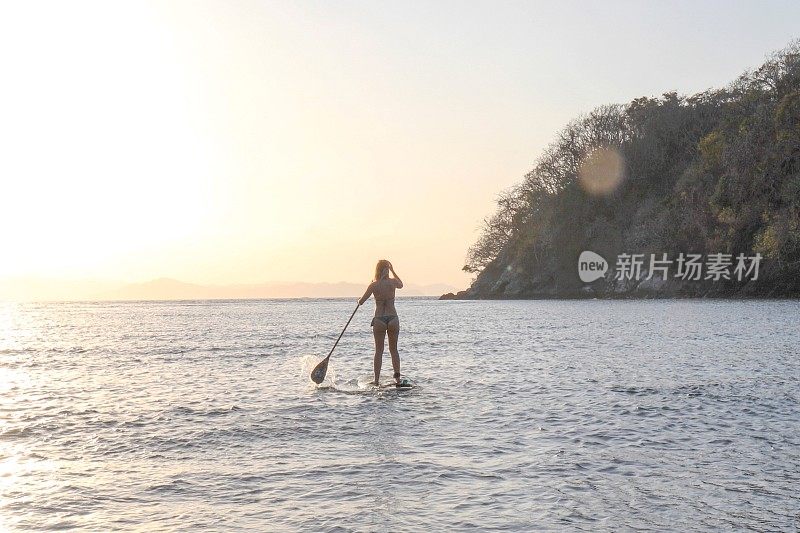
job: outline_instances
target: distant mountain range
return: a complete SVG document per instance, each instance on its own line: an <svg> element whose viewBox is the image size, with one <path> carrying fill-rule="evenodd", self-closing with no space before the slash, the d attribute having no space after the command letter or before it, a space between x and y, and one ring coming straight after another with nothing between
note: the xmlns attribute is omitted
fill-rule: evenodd
<svg viewBox="0 0 800 533"><path fill-rule="evenodd" d="M68 281L26 278L0 280L0 300L27 301L114 300L171 300L194 299L247 299L270 298L333 297L356 297L362 295L367 283L362 284L346 282L331 283L291 282L276 282L257 284L206 285L188 283L168 278L162 278L140 283L126 283L110 281ZM406 284L397 296L431 296L454 291L455 287L445 284L432 284L424 285Z"/></svg>

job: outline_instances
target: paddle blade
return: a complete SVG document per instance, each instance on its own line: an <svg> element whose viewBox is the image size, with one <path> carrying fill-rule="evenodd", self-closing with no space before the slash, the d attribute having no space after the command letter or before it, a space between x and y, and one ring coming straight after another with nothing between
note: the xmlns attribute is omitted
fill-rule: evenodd
<svg viewBox="0 0 800 533"><path fill-rule="evenodd" d="M327 370L329 360L330 359L326 357L315 367L311 374L311 378L314 383L318 384L322 383L325 377Z"/></svg>

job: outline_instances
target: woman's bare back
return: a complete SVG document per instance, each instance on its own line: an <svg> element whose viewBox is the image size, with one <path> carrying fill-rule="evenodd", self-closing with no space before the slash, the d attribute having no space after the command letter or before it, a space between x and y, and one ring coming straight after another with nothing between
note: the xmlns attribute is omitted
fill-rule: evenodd
<svg viewBox="0 0 800 533"><path fill-rule="evenodd" d="M376 305L375 312L375 316L396 316L397 312L394 304L395 296L395 292L398 287L396 279L386 277L373 282L372 287L372 292L374 296Z"/></svg>

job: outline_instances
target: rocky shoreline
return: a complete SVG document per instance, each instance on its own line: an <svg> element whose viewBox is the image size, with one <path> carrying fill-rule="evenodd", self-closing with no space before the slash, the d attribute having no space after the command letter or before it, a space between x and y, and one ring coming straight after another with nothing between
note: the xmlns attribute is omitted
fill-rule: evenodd
<svg viewBox="0 0 800 533"><path fill-rule="evenodd" d="M800 293L792 286L782 286L772 281L760 280L739 282L735 280L707 281L686 281L678 279L616 280L611 272L592 283L582 283L571 273L540 275L527 272L519 267L496 260L480 273L468 289L454 293L447 293L440 296L440 300L523 299L659 299L682 298L720 298L743 299L757 298L778 299L800 299Z"/></svg>

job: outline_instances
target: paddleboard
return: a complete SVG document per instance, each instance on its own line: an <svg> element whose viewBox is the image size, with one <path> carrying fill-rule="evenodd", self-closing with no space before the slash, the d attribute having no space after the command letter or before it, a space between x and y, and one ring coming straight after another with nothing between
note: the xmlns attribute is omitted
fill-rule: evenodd
<svg viewBox="0 0 800 533"><path fill-rule="evenodd" d="M409 390L415 387L409 379L402 378L399 384L395 384L394 380L383 382L377 387L370 382L367 377L364 379L358 381L359 387L363 389L382 389L390 390L394 389L399 390Z"/></svg>
<svg viewBox="0 0 800 533"><path fill-rule="evenodd" d="M399 390L406 390L411 389L413 388L413 384L407 379L406 378L402 378L399 383L395 384L393 382L392 386Z"/></svg>

